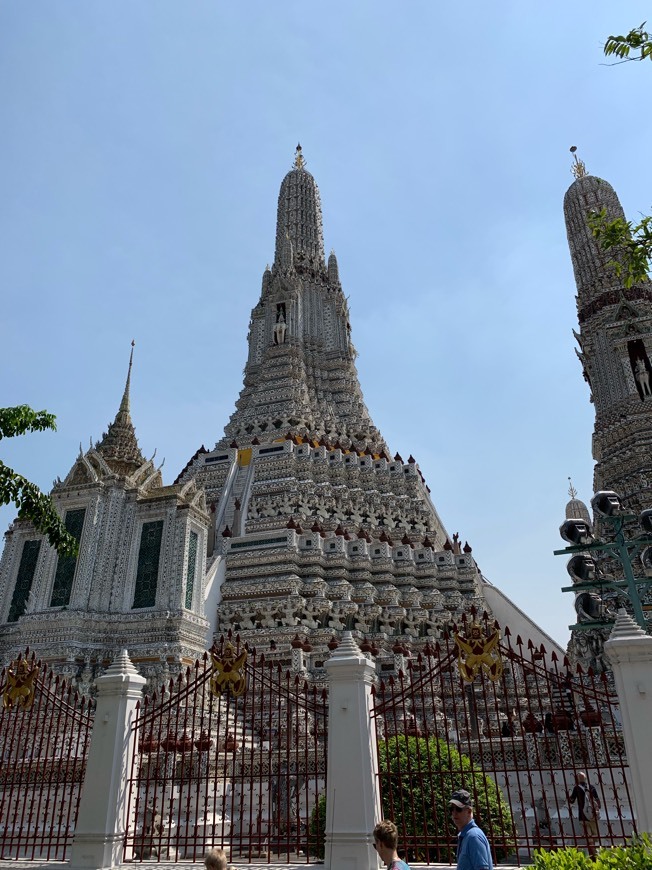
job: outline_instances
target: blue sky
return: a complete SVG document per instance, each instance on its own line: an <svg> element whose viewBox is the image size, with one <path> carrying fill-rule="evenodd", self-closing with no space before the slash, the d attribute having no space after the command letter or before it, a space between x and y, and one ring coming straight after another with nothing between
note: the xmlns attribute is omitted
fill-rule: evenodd
<svg viewBox="0 0 652 870"><path fill-rule="evenodd" d="M600 47L609 33L627 31L650 15L644 2L498 3L374 2L122 2L5 0L0 7L0 287L3 295L0 405L25 403L57 413L59 431L2 443L2 458L44 488L68 472L82 443L99 438L117 411L126 373L130 340L136 338L131 408L142 451L165 459L164 480L170 483L201 443L210 448L222 433L241 387L249 312L258 299L262 272L273 256L277 191L299 141L322 194L326 251L335 248L349 305L360 378L368 407L393 452L416 456L446 527L469 541L483 573L563 644L574 615L563 560L554 556L570 476L587 502L591 493L593 412L574 352L575 290L562 213L563 192L571 182L569 146L576 144L590 171L612 182L630 218L652 208L649 160L651 65L605 66ZM5 529L15 512L0 509L0 525Z"/></svg>

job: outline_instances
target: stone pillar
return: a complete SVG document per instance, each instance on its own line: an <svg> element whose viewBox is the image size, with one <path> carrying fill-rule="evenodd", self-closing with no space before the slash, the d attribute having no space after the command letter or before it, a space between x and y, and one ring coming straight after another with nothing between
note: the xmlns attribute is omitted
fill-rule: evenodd
<svg viewBox="0 0 652 870"><path fill-rule="evenodd" d="M637 818L637 829L639 833L652 833L652 754L650 750L650 724L652 720L652 638L627 613L624 609L620 609L609 639L604 646L604 651L612 665L620 706L625 747L632 780L632 787Z"/></svg>
<svg viewBox="0 0 652 870"><path fill-rule="evenodd" d="M131 767L132 753L131 728L137 702L140 698L146 680L139 675L127 655L127 650L123 650L105 674L97 679L97 704L80 804L80 808L71 853L70 870L92 870L115 867L121 863L127 805L127 780Z"/></svg>
<svg viewBox="0 0 652 870"><path fill-rule="evenodd" d="M378 857L373 846L372 830L381 817L376 740L370 715L371 701L371 689L375 676L375 666L363 656L353 639L350 631L343 633L341 644L325 664L329 677L329 714L325 865L336 870L368 870L379 867Z"/></svg>

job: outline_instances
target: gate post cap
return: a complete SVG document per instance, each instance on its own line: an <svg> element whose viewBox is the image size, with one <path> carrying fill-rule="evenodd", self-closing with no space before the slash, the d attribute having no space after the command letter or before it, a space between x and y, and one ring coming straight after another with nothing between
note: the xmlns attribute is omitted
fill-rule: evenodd
<svg viewBox="0 0 652 870"><path fill-rule="evenodd" d="M351 630L348 630L343 632L341 641L338 647L333 651L331 658L349 658L353 656L357 657L361 656L359 648L353 638Z"/></svg>
<svg viewBox="0 0 652 870"><path fill-rule="evenodd" d="M137 670L129 657L127 649L123 648L112 663L105 673L105 675L128 675L140 676Z"/></svg>

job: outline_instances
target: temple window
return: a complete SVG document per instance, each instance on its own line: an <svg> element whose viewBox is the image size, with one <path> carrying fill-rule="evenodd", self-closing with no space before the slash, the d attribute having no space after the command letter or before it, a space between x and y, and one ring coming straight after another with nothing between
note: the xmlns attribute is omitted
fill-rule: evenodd
<svg viewBox="0 0 652 870"><path fill-rule="evenodd" d="M191 610L192 606L194 583L196 567L198 544L198 536L196 532L191 531L189 540L188 555L186 578L186 592L185 605L186 609Z"/></svg>
<svg viewBox="0 0 652 870"><path fill-rule="evenodd" d="M29 597L39 555L41 544L40 540L24 541L16 582L8 615L7 622L16 622L25 611Z"/></svg>
<svg viewBox="0 0 652 870"><path fill-rule="evenodd" d="M78 560L76 556L59 556L54 581L50 605L52 607L67 606L70 602L73 583ZM65 521L66 530L74 537L78 544L81 539L86 510L82 508L66 512Z"/></svg>
<svg viewBox="0 0 652 870"><path fill-rule="evenodd" d="M163 520L144 523L142 528L138 559L135 590L134 595L133 609L155 606L163 525Z"/></svg>

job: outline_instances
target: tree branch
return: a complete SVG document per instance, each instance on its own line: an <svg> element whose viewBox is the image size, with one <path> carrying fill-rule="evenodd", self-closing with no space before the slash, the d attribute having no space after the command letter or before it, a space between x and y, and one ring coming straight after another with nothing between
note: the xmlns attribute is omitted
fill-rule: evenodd
<svg viewBox="0 0 652 870"><path fill-rule="evenodd" d="M35 528L44 535L60 555L74 556L78 555L78 545L76 540L67 530L50 497L42 493L37 486L20 475L0 461L0 504L15 503L19 518L31 521Z"/></svg>
<svg viewBox="0 0 652 870"><path fill-rule="evenodd" d="M44 410L40 411L35 411L26 404L14 407L6 408L0 408L0 439L12 437L30 432L48 430L46 429L56 430L56 416Z"/></svg>
<svg viewBox="0 0 652 870"><path fill-rule="evenodd" d="M615 257L610 263L616 274L622 278L624 286L628 288L647 279L652 259L652 216L644 216L637 225L620 217L612 221L607 220L606 207L598 211L589 212L587 219L593 236L604 251L614 251Z"/></svg>

